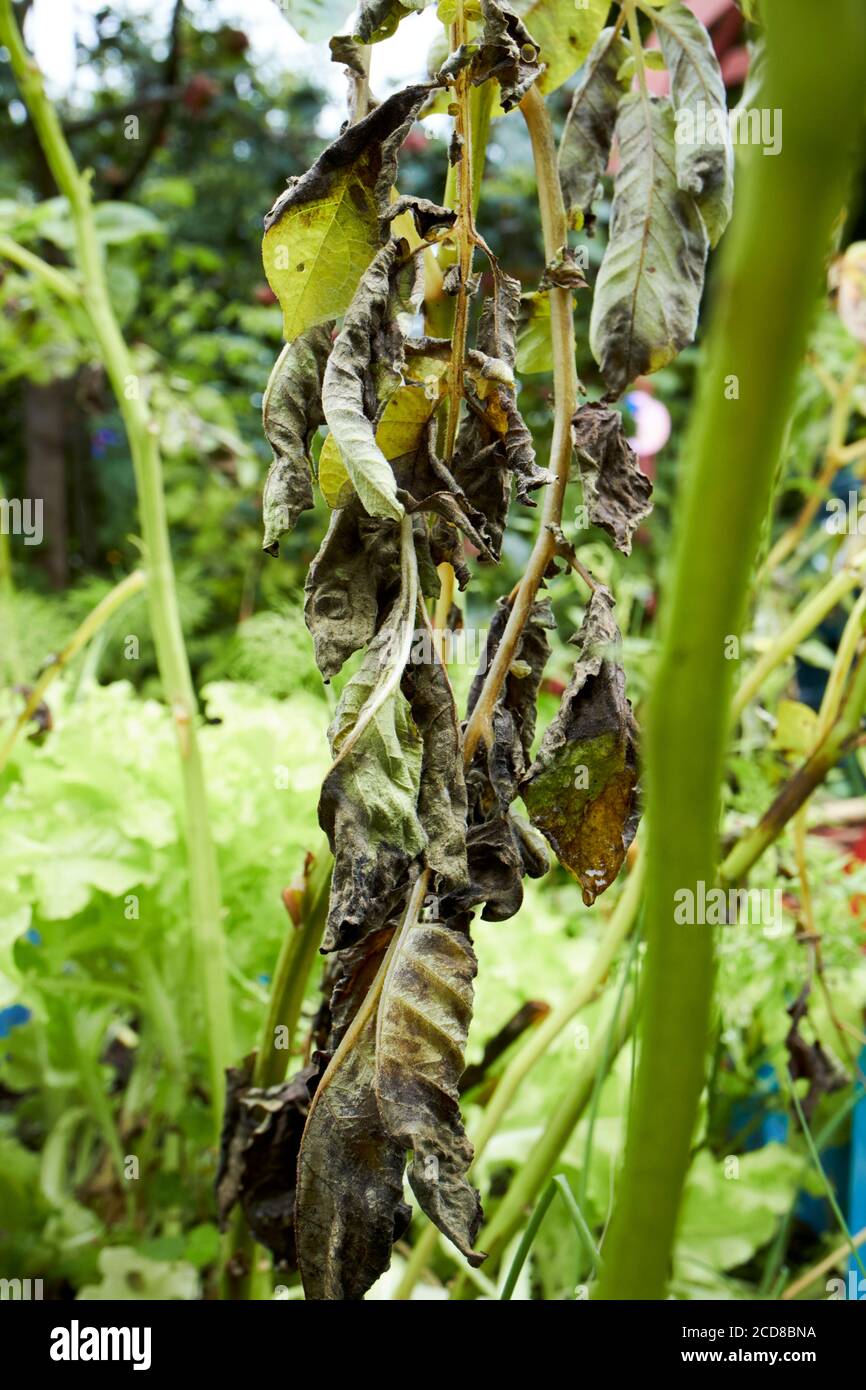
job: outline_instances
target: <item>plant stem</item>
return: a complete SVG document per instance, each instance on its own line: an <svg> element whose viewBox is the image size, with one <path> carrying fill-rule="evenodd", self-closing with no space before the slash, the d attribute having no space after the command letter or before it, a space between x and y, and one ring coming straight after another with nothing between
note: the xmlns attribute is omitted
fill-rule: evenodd
<svg viewBox="0 0 866 1390"><path fill-rule="evenodd" d="M456 77L455 88L457 111L455 121L455 138L459 142L460 152L457 164L457 219L455 228L459 277L449 369L448 410L445 439L445 461L450 462L453 456L463 394L469 297L468 288L471 275L475 240L473 199L472 139L470 97L470 73L465 65ZM457 11L452 30L452 48L456 51L467 42L468 34L464 0L457 0Z"/></svg>
<svg viewBox="0 0 866 1390"><path fill-rule="evenodd" d="M171 710L180 751L191 900L191 922L204 1017L214 1132L218 1131L223 1102L225 1069L234 1054L233 1026L227 976L217 861L209 827L205 782L195 726L197 703L183 640L163 492L158 426L141 397L141 386L111 304L102 255L94 224L89 176L78 171L56 113L46 95L41 73L26 52L9 0L0 0L0 39L10 53L12 67L45 157L59 190L69 201L75 233L77 267L82 280L82 298L125 425L133 462L146 557L150 618L165 698Z"/></svg>
<svg viewBox="0 0 866 1390"><path fill-rule="evenodd" d="M284 939L275 969L268 1012L263 1024L255 1065L252 1085L264 1088L278 1084L285 1079L288 1061L294 1050L294 1040L309 977L323 933L329 899L332 861L327 841L321 847L305 870L305 885L300 907L300 921L297 927L291 926ZM277 1049L275 1042L278 1027L286 1030L286 1046Z"/></svg>
<svg viewBox="0 0 866 1390"><path fill-rule="evenodd" d="M810 1286L836 1266L852 1247L857 1250L866 1243L866 1226L863 1229L835 1249L817 1264L800 1276L786 1288L780 1297L780 1301L788 1301L796 1299L800 1293L805 1292Z"/></svg>
<svg viewBox="0 0 866 1390"><path fill-rule="evenodd" d="M551 481L546 490L539 531L524 574L513 599L510 616L464 735L464 757L469 765L481 740L489 741L493 712L545 573L554 554L556 543L550 527L559 526L572 456L571 423L577 402L577 380L571 291L553 286L550 290L551 334L553 359L554 415L550 462ZM546 263L550 263L567 243L568 227L558 176L555 145L549 113L542 95L534 85L519 104L531 139L538 192Z"/></svg>
<svg viewBox="0 0 866 1390"><path fill-rule="evenodd" d="M794 616L782 633L778 635L760 658L736 691L732 704L732 717L735 721L752 700L768 676L791 655L810 633L814 631L832 609L862 580L866 559L865 548L837 574L832 577Z"/></svg>
<svg viewBox="0 0 866 1390"><path fill-rule="evenodd" d="M6 235L0 235L0 256L35 275L59 298L68 303L81 303L82 294L80 287L68 273L50 264L28 249L22 246Z"/></svg>
<svg viewBox="0 0 866 1390"><path fill-rule="evenodd" d="M747 159L739 205L723 256L713 327L685 459L673 567L664 610L662 644L650 705L646 745L648 798L649 866L639 1062L625 1161L598 1291L606 1299L651 1299L663 1297L705 1068L713 976L712 932L681 929L672 922L676 891L715 879L720 789L729 724L731 664L725 657L726 639L742 629L747 592L832 224L844 195L848 145L838 134L856 129L866 74L866 17L852 0L834 6L834 30L815 29L812 0L767 0L768 67L765 103L786 113L785 154L778 160ZM731 402L725 388L732 372L739 382L739 399Z"/></svg>
<svg viewBox="0 0 866 1390"><path fill-rule="evenodd" d="M40 674L22 710L0 749L0 774L5 767L18 736L34 716L48 688L54 680L70 663L78 653L118 610L125 603L145 587L146 577L142 570L136 570L114 587L87 616L59 654L53 657Z"/></svg>

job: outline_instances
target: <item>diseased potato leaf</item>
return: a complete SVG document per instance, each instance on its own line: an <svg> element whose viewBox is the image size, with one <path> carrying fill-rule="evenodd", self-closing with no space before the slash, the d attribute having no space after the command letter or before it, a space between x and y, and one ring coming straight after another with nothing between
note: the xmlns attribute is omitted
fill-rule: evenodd
<svg viewBox="0 0 866 1390"><path fill-rule="evenodd" d="M430 0L361 0L355 25L354 35L363 43L376 43L392 35L403 18L410 13L419 12L426 8Z"/></svg>
<svg viewBox="0 0 866 1390"><path fill-rule="evenodd" d="M354 496L351 501L332 515L328 531L310 568L305 583L305 620L313 638L316 663L327 682L339 672L347 659L371 640L383 615L393 602L399 587L399 545L397 523L369 517Z"/></svg>
<svg viewBox="0 0 866 1390"><path fill-rule="evenodd" d="M580 0L580 4L572 0L515 0L514 7L525 21L541 50L541 61L546 66L538 84L542 93L548 94L554 91L580 68L593 47L606 21L610 8L609 0Z"/></svg>
<svg viewBox="0 0 866 1390"><path fill-rule="evenodd" d="M359 1301L390 1263L392 1245L407 1228L411 1212L403 1201L404 1149L389 1137L382 1122L375 1092L376 1049L376 1013L371 1011L347 1048L334 1057L318 1086L304 1132L299 1155L295 1219L298 1261L307 1300Z"/></svg>
<svg viewBox="0 0 866 1390"><path fill-rule="evenodd" d="M693 198L678 187L676 169L675 120L670 104L634 93L625 97L620 105L616 128L621 162L615 181L609 242L596 282L590 326L590 346L610 392L618 396L636 376L656 371L672 360L694 337L703 285L708 244L703 219Z"/></svg>
<svg viewBox="0 0 866 1390"><path fill-rule="evenodd" d="M676 143L676 168L679 187L694 196L704 218L711 246L715 246L729 223L733 205L734 162L725 86L710 35L692 11L678 0L653 14L652 18L671 79L672 102L682 124ZM694 118L693 130L689 130L686 124L689 114Z"/></svg>
<svg viewBox="0 0 866 1390"><path fill-rule="evenodd" d="M255 1053L239 1067L227 1071L227 1095L216 1189L220 1226L224 1230L233 1207L240 1201L247 1224L255 1239L272 1252L278 1266L295 1266L294 1215L297 1159L311 1096L310 1087L317 1075L317 1067L307 1067L288 1080L268 1088L251 1086Z"/></svg>
<svg viewBox="0 0 866 1390"><path fill-rule="evenodd" d="M263 399L263 428L274 455L263 492L264 550L273 555L279 554L279 538L292 531L301 512L314 506L309 455L310 441L314 432L324 421L321 403L322 377L331 345L332 324L326 323L309 330L284 347L276 363Z"/></svg>
<svg viewBox="0 0 866 1390"><path fill-rule="evenodd" d="M410 521L404 522L404 567L407 573L398 599L368 648L361 666L344 688L328 733L335 760L323 783L318 816L335 858L329 910L322 949L328 951L352 944L365 932L381 924L387 907L386 896L428 841L417 814L422 761L422 741L400 684L409 652L417 595L417 573Z"/></svg>
<svg viewBox="0 0 866 1390"><path fill-rule="evenodd" d="M473 60L473 84L478 85L493 76L499 84L502 110L506 112L518 103L541 74L542 67L538 60L539 52L538 45L518 15L504 0L480 0L483 25L479 47Z"/></svg>
<svg viewBox="0 0 866 1390"><path fill-rule="evenodd" d="M625 693L625 676L612 651L621 638L613 615L614 601L608 589L594 590L580 631L573 640L580 651L558 713L546 731L536 757L519 789L533 824L545 835L563 865L576 876L588 906L615 880L636 830L639 817L636 727Z"/></svg>
<svg viewBox="0 0 866 1390"><path fill-rule="evenodd" d="M474 1152L462 1126L458 1097L473 1002L473 981L478 967L468 934L439 922L419 921L408 925L398 941L384 981L378 1012L376 1090L380 1111L388 1133L413 1155L408 1170L409 1183L423 1211L474 1266L484 1259L472 1249L482 1220L479 1193L465 1180Z"/></svg>
<svg viewBox="0 0 866 1390"><path fill-rule="evenodd" d="M422 739L422 766L418 805L418 815L427 838L424 860L434 873L434 888L464 884L468 881L466 846L467 795L463 769L462 752L453 693L444 666L435 651L425 644L417 661L410 659L404 673L402 687L410 706L413 719Z"/></svg>
<svg viewBox="0 0 866 1390"><path fill-rule="evenodd" d="M360 282L328 361L323 380L323 411L348 477L369 515L401 519L404 509L398 498L393 470L378 441L373 416L378 411L378 398L400 382L403 359L403 338L397 322L400 309L398 276L402 266L403 243L393 238L378 252Z"/></svg>
<svg viewBox="0 0 866 1390"><path fill-rule="evenodd" d="M399 148L435 83L412 85L385 100L357 124L349 127L322 153L307 173L292 182L264 219L263 262L268 281L282 306L285 339L291 341L308 328L337 316L345 310L382 240L380 220L389 206Z"/></svg>
<svg viewBox="0 0 866 1390"><path fill-rule="evenodd" d="M579 408L572 419L572 433L589 521L607 532L617 549L627 555L631 553L633 533L651 511L652 484L640 467L637 456L626 438L621 415L618 411L601 403L587 403Z"/></svg>
<svg viewBox="0 0 866 1390"><path fill-rule="evenodd" d="M601 179L606 171L610 155L619 103L629 84L617 76L628 54L626 44L611 26L602 32L581 70L561 139L558 159L559 177L566 209L579 226L587 220Z"/></svg>

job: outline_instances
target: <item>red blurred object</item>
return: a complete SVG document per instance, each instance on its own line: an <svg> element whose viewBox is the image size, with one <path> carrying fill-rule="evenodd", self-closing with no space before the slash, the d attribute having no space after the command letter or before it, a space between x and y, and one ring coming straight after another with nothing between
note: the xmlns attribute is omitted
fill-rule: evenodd
<svg viewBox="0 0 866 1390"><path fill-rule="evenodd" d="M254 291L254 298L259 304L266 305L271 305L277 303L277 297L267 284L259 284Z"/></svg>
<svg viewBox="0 0 866 1390"><path fill-rule="evenodd" d="M213 100L221 91L220 84L206 73L200 72L193 75L187 83L182 95L183 104L191 112L198 113L208 108Z"/></svg>

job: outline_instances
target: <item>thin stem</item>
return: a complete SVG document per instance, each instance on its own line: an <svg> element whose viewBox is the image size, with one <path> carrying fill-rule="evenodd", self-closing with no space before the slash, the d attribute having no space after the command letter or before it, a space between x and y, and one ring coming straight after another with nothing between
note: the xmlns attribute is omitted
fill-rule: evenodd
<svg viewBox="0 0 866 1390"><path fill-rule="evenodd" d="M475 239L473 199L472 142L469 69L465 65L456 77L455 88L456 104L455 135L460 147L457 165L457 218L455 230L458 252L457 261L459 272L449 376L448 412L445 439L445 460L449 463L453 456L463 395L469 298L469 281L471 276ZM457 0L457 10L452 32L452 48L456 51L467 42L468 34L464 0Z"/></svg>
<svg viewBox="0 0 866 1390"><path fill-rule="evenodd" d="M819 1262L791 1283L780 1295L780 1301L788 1301L796 1299L800 1293L805 1292L810 1286L836 1266L841 1259L852 1249L859 1250L866 1242L866 1226L855 1235L838 1246Z"/></svg>
<svg viewBox="0 0 866 1390"><path fill-rule="evenodd" d="M79 173L56 113L46 95L41 72L28 56L9 0L0 0L0 40L9 51L12 67L45 157L59 190L69 202L75 234L77 268L81 277L83 301L125 425L133 462L146 557L150 618L165 698L172 712L181 761L191 905L191 922L205 1025L214 1133L218 1132L223 1103L225 1069L234 1054L233 1025L227 975L217 861L209 826L205 781L195 726L197 703L183 639L163 491L158 428L142 397L140 377L136 373L111 304L101 250L94 221L89 178Z"/></svg>
<svg viewBox="0 0 866 1390"><path fill-rule="evenodd" d="M861 1259L839 1205L833 1185L828 1178L821 1162L820 1156L797 1094L795 1085L790 1073L786 1073L791 1096L812 1161L825 1189L827 1199L835 1216L841 1232L845 1236L847 1245L863 1276L866 1277L866 1269Z"/></svg>
<svg viewBox="0 0 866 1390"><path fill-rule="evenodd" d="M81 303L82 293L80 287L70 275L47 262L29 249L22 246L6 235L0 235L0 256L35 275L59 298L68 303Z"/></svg>
<svg viewBox="0 0 866 1390"><path fill-rule="evenodd" d="M13 727L0 748L0 773L4 769L18 736L35 715L49 686L91 639L130 598L142 591L146 583L145 571L135 570L107 594L83 621L66 645L42 671Z"/></svg>
<svg viewBox="0 0 866 1390"><path fill-rule="evenodd" d="M554 286L549 289L555 408L550 459L551 482L547 487L538 535L512 604L511 613L464 736L464 757L469 765L481 740L489 741L493 713L545 573L555 552L556 543L550 527L559 527L572 456L571 423L577 402L577 382L572 293L568 290ZM519 104L530 135L537 183L546 263L550 263L567 243L568 227L558 175L555 144L549 114L542 94L533 86Z"/></svg>

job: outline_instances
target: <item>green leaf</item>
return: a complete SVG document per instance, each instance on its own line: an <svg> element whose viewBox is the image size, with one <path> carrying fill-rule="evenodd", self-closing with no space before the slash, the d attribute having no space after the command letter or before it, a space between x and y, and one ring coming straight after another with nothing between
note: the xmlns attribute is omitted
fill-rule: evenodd
<svg viewBox="0 0 866 1390"><path fill-rule="evenodd" d="M527 311L525 320L519 330L516 343L516 369L520 376L550 372L553 368L550 322L550 301L548 293L541 291L523 297L523 304Z"/></svg>
<svg viewBox="0 0 866 1390"><path fill-rule="evenodd" d="M546 66L538 82L540 90L545 94L555 91L583 64L601 33L610 9L609 0L592 0L576 5L574 0L515 0L514 7L523 19L541 50L541 60Z"/></svg>
<svg viewBox="0 0 866 1390"><path fill-rule="evenodd" d="M627 46L612 27L602 32L580 73L562 136L558 158L559 176L567 212L585 214L590 210L600 181L608 165L619 103L629 83L620 80L620 70L629 53Z"/></svg>
<svg viewBox="0 0 866 1390"><path fill-rule="evenodd" d="M679 187L694 196L704 218L711 246L715 246L729 223L733 204L733 148L728 117L725 85L709 34L693 13L682 3L667 6L652 17L671 80L671 91L677 119L676 166Z"/></svg>
<svg viewBox="0 0 866 1390"><path fill-rule="evenodd" d="M674 113L669 103L644 98L635 92L621 102L616 129L622 161L615 182L609 242L596 283L590 327L590 346L610 392L620 394L635 377L663 368L692 340L696 331L708 246L706 229L695 201L677 185Z"/></svg>
<svg viewBox="0 0 866 1390"><path fill-rule="evenodd" d="M587 906L615 880L638 825L636 727L624 690L624 670L611 656L612 648L621 640L613 615L614 602L608 590L599 588L594 591L576 642L580 652L558 713L544 735L537 756L519 789L533 824L546 836L562 864L579 880Z"/></svg>
<svg viewBox="0 0 866 1390"><path fill-rule="evenodd" d="M279 537L293 530L300 512L314 505L309 456L310 439L324 419L321 403L323 373L331 346L331 324L327 323L309 330L285 346L276 363L263 398L263 428L274 455L263 492L264 534L262 548L271 555L279 554Z"/></svg>
<svg viewBox="0 0 866 1390"><path fill-rule="evenodd" d="M387 209L395 176L399 148L435 83L413 85L383 101L365 119L350 127L320 155L309 171L290 185L264 219L263 262L267 278L282 307L285 337L290 342L308 328L337 316L347 308L362 276L382 242L380 219Z"/></svg>

